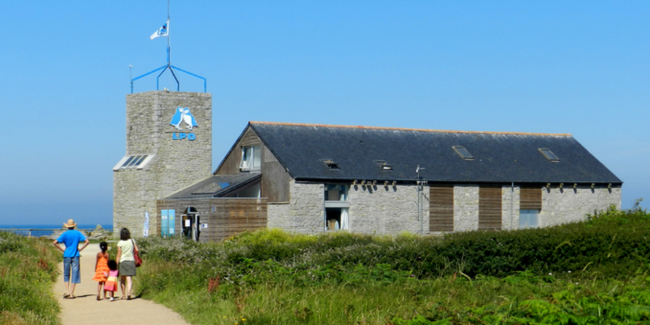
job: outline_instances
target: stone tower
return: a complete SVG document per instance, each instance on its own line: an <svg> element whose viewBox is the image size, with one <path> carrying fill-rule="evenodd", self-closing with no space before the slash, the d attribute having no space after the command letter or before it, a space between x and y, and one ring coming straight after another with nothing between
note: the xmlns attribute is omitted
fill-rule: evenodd
<svg viewBox="0 0 650 325"><path fill-rule="evenodd" d="M126 102L126 154L113 169L113 227L117 233L121 227L128 227L133 237L142 237L145 223L145 212L149 213L149 236L160 235L153 231L157 225L156 201L210 176L212 165L212 98L210 93L152 91L127 95Z"/></svg>

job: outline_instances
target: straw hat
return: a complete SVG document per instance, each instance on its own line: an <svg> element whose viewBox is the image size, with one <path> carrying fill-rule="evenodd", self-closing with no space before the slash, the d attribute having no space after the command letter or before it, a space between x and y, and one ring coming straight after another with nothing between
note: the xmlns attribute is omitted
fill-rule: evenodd
<svg viewBox="0 0 650 325"><path fill-rule="evenodd" d="M76 227L77 224L76 223L75 224L73 219L70 219L66 222L68 223L64 223L64 227L70 228L71 227Z"/></svg>

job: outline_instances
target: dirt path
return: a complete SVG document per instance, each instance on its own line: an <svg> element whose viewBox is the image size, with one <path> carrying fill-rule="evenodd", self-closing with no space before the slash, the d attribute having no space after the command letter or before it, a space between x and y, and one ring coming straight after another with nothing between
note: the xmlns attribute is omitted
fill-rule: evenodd
<svg viewBox="0 0 650 325"><path fill-rule="evenodd" d="M77 299L63 299L62 295L65 291L63 276L59 276L53 290L58 299L62 310L60 317L63 325L90 324L97 325L108 324L112 325L136 323L143 324L172 325L189 325L178 314L163 306L147 300L137 298L129 301L119 300L112 302L108 300L97 301L97 282L91 280L94 275L94 271L96 255L99 251L99 244L91 244L82 252L80 261L81 269L81 283L77 285L75 292ZM58 266L62 275L63 263ZM116 297L121 297L121 291L118 291ZM137 283L137 276L133 278ZM116 252L111 252L113 256Z"/></svg>

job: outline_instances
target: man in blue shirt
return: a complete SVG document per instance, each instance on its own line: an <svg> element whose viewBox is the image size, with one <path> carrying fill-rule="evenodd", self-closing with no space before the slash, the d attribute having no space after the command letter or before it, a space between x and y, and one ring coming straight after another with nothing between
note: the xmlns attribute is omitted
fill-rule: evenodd
<svg viewBox="0 0 650 325"><path fill-rule="evenodd" d="M67 299L75 299L74 293L77 283L80 283L80 267L79 263L80 253L89 243L86 237L79 231L74 229L76 225L72 219L70 219L63 225L69 229L53 242L54 246L63 252L64 262L64 279L66 290L63 297ZM78 245L80 241L84 241L84 245L79 249ZM62 242L65 246L65 250L58 244Z"/></svg>

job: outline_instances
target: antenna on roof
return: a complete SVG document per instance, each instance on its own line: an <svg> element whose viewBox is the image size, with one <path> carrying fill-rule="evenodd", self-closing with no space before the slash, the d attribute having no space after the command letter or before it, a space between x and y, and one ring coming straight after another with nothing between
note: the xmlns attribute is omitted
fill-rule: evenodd
<svg viewBox="0 0 650 325"><path fill-rule="evenodd" d="M422 178L420 174L420 170L426 169L418 164L416 169L417 179L416 183L417 185L417 189L418 199L417 203L418 207L418 219L420 222L420 231L421 235L424 235L423 220L423 208L424 200L422 197L424 193L424 186L428 182Z"/></svg>
<svg viewBox="0 0 650 325"><path fill-rule="evenodd" d="M207 79L198 75L192 73L176 67L171 64L170 25L170 2L171 1L167 0L168 8L167 22L161 27L150 37L152 40L158 37L167 37L167 61L166 65L144 74L135 78L130 78L131 89L131 93L133 93L133 82L139 79L161 70L160 74L158 74L156 82L156 90L159 90L159 79L162 74L169 69L173 77L177 84L177 91L180 91L180 83L173 70L177 70L203 80L204 86L204 92L208 91L207 90Z"/></svg>

